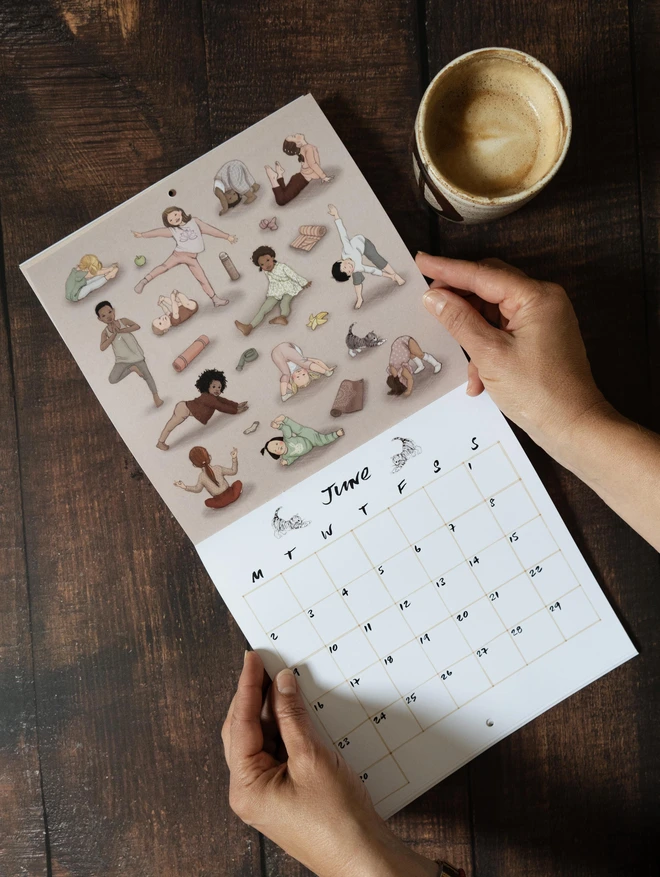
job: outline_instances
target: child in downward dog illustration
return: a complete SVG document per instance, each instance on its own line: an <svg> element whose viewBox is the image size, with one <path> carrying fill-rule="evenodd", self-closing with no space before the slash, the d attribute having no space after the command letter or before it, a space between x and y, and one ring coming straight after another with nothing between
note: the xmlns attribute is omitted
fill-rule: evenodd
<svg viewBox="0 0 660 877"><path fill-rule="evenodd" d="M438 374L443 366L432 354L424 352L415 339L408 335L404 335L396 338L391 347L389 364L386 370L387 374L387 385L390 389L388 395L393 395L407 397L411 395L414 385L414 377L424 371L426 363L432 368L434 374Z"/></svg>
<svg viewBox="0 0 660 877"><path fill-rule="evenodd" d="M277 261L275 252L270 246L261 246L254 251L251 258L254 264L261 272L265 272L268 282L268 287L265 299L257 313L248 324L235 320L236 327L241 331L243 335L248 336L279 303L280 315L268 321L274 325L287 325L292 301L301 291L311 286L311 282L297 273L285 263Z"/></svg>
<svg viewBox="0 0 660 877"><path fill-rule="evenodd" d="M225 476L235 476L238 471L238 452L236 447L231 450L231 466L212 465L211 456L206 448L199 446L194 446L189 453L189 459L193 466L201 471L195 485L187 485L180 480L174 482L174 486L189 492L200 493L205 489L211 496L204 501L206 506L214 509L223 508L235 502L241 494L243 485L239 479L229 485Z"/></svg>
<svg viewBox="0 0 660 877"><path fill-rule="evenodd" d="M280 373L280 392L282 402L286 401L303 389L322 376L331 377L336 367L327 365L324 361L317 358L305 357L301 349L291 342L282 342L274 347L271 355L274 363Z"/></svg>
<svg viewBox="0 0 660 877"><path fill-rule="evenodd" d="M227 381L223 372L216 369L207 369L199 377L195 384L200 395L191 401L181 401L176 404L172 415L162 432L157 443L158 448L165 451L170 449L166 441L173 430L191 416L200 423L206 425L215 411L235 416L249 408L247 400L239 403L221 397L227 385Z"/></svg>
<svg viewBox="0 0 660 877"><path fill-rule="evenodd" d="M309 427L302 426L284 415L279 415L271 424L272 428L281 430L282 437L277 436L268 440L260 452L264 457L267 452L275 460L284 466L291 466L300 458L315 448L327 446L343 436L345 431L341 429L324 435Z"/></svg>

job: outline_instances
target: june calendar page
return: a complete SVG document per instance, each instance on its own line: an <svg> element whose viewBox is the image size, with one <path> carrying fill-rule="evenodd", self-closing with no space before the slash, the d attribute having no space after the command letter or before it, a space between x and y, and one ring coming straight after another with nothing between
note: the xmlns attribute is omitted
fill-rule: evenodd
<svg viewBox="0 0 660 877"><path fill-rule="evenodd" d="M299 98L20 266L113 424L196 548L220 593L270 673L292 667L320 732L358 772L383 816L393 812L496 741L636 653L510 429L488 397L466 398L467 365L461 349L421 305L426 283L399 235L320 107L309 94Z"/></svg>

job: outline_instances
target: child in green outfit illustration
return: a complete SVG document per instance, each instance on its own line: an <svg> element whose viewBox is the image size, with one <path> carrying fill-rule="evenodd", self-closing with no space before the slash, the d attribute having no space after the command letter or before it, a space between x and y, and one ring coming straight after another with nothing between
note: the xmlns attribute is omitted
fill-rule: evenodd
<svg viewBox="0 0 660 877"><path fill-rule="evenodd" d="M302 426L284 415L279 415L270 425L275 429L279 429L282 433L282 438L278 437L269 439L261 450L262 455L268 454L284 466L290 466L313 449L331 444L344 435L344 430L340 429L332 433L322 434L309 427Z"/></svg>

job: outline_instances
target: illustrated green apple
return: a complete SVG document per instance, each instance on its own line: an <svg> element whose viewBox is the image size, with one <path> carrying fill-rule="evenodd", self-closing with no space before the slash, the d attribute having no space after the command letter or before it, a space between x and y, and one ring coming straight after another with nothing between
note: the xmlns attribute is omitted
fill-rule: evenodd
<svg viewBox="0 0 660 877"><path fill-rule="evenodd" d="M136 266L139 267L143 267L146 263L146 257L143 255L137 255L134 260Z"/></svg>

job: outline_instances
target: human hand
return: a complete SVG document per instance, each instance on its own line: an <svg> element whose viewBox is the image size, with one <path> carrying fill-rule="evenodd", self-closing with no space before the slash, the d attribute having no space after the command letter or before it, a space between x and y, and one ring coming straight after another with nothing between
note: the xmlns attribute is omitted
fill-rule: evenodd
<svg viewBox="0 0 660 877"><path fill-rule="evenodd" d="M438 873L437 865L407 849L389 830L375 811L365 787L339 753L324 744L311 720L291 670L281 671L264 697L264 667L256 652L246 652L243 670L222 731L225 755L230 772L229 804L240 818L264 834L320 877L372 877L381 876L430 877Z"/></svg>
<svg viewBox="0 0 660 877"><path fill-rule="evenodd" d="M332 182L330 181L334 178L333 177L329 175L325 175L327 176L322 177L322 182L327 183Z"/></svg>
<svg viewBox="0 0 660 877"><path fill-rule="evenodd" d="M231 458L234 459L238 456L238 453L237 448L233 447L230 453Z"/></svg>
<svg viewBox="0 0 660 877"><path fill-rule="evenodd" d="M229 235L227 239L229 243L233 244L237 242L238 241L238 237L234 235Z"/></svg>
<svg viewBox="0 0 660 877"><path fill-rule="evenodd" d="M594 382L574 310L563 288L554 283L532 279L519 270L497 259L489 259L476 263L418 253L416 261L422 273L434 279L424 297L425 305L461 345L472 359L468 367L468 395L477 396L486 388L503 413L521 427L539 444L555 456L562 445L568 445L574 427L611 410Z"/></svg>
<svg viewBox="0 0 660 877"><path fill-rule="evenodd" d="M339 218L339 214L338 210L335 205L329 203L328 208L328 212L334 219L338 219Z"/></svg>
<svg viewBox="0 0 660 877"><path fill-rule="evenodd" d="M183 481L179 480L174 482L174 486L179 487L177 488L185 489L185 485Z"/></svg>
<svg viewBox="0 0 660 877"><path fill-rule="evenodd" d="M132 231L133 235L137 238L141 238L143 236L142 233L136 231Z"/></svg>

